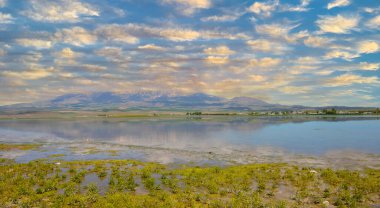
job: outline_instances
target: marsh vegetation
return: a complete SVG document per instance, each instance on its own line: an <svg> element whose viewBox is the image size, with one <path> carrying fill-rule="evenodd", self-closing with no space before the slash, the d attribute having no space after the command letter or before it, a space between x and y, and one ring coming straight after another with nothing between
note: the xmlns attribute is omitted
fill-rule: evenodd
<svg viewBox="0 0 380 208"><path fill-rule="evenodd" d="M2 159L0 167L0 200L3 207L118 207L122 204L126 207L326 207L330 206L345 207L368 207L380 203L380 170L368 169L358 171L348 170L314 169L283 164L257 164L230 166L222 167L218 166L164 165L156 163L127 160L72 161L72 162L40 160L24 164L17 164L10 160Z"/></svg>
<svg viewBox="0 0 380 208"><path fill-rule="evenodd" d="M19 150L30 150L39 148L42 145L38 144L12 144L6 143L8 144L0 143L0 151L4 151Z"/></svg>

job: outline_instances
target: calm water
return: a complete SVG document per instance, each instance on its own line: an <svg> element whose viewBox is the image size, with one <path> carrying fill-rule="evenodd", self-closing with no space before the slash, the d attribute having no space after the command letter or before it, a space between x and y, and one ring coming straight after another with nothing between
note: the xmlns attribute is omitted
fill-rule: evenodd
<svg viewBox="0 0 380 208"><path fill-rule="evenodd" d="M128 157L135 158L138 154L146 155L148 150L138 152L138 148L147 148L153 151L157 149L168 151L189 151L213 153L250 152L258 152L259 148L271 150L264 155L276 154L278 150L294 154L317 156L324 155L330 152L339 151L350 151L375 154L380 154L380 120L376 118L337 118L319 119L308 117L298 117L294 118L251 118L205 119L195 120L191 119L157 120L144 119L140 120L117 119L103 120L6 120L0 121L0 142L40 142L46 145L45 155L52 152L70 155L67 150L67 145L76 146L76 150L93 145L100 147L110 146L119 148L125 146L130 150L121 151L120 157ZM98 157L103 158L105 154L98 153ZM169 152L173 155L177 153Z"/></svg>

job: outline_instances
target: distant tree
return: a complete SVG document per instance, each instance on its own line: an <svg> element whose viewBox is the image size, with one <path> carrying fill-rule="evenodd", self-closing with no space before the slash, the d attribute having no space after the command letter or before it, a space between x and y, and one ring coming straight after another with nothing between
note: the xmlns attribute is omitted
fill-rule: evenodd
<svg viewBox="0 0 380 208"><path fill-rule="evenodd" d="M323 114L333 115L337 114L337 110L334 108L330 109L325 109L323 110Z"/></svg>
<svg viewBox="0 0 380 208"><path fill-rule="evenodd" d="M187 112L186 115L202 115L202 112Z"/></svg>

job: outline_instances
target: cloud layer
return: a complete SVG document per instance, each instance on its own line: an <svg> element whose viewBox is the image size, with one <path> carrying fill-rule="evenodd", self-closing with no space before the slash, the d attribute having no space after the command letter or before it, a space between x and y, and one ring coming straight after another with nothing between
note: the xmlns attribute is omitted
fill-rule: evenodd
<svg viewBox="0 0 380 208"><path fill-rule="evenodd" d="M204 0L111 1L89 0L30 0L20 1L0 0L0 101L0 105L48 99L66 93L104 91L159 91L186 94L200 92L231 98L241 96L255 97L273 103L315 105L349 105L380 106L379 60L380 52L380 10L375 1L334 0L326 2L311 0L268 0L250 1Z"/></svg>

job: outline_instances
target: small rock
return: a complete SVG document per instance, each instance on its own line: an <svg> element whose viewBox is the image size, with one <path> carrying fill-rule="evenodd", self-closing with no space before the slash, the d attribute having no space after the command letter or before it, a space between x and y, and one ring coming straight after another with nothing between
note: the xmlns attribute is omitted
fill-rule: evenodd
<svg viewBox="0 0 380 208"><path fill-rule="evenodd" d="M328 205L329 207L329 201L325 200L327 201L323 201L322 204L327 207Z"/></svg>
<svg viewBox="0 0 380 208"><path fill-rule="evenodd" d="M54 163L57 165L58 165L62 164L59 162Z"/></svg>
<svg viewBox="0 0 380 208"><path fill-rule="evenodd" d="M312 170L310 170L310 173L316 174L317 172L318 171Z"/></svg>

